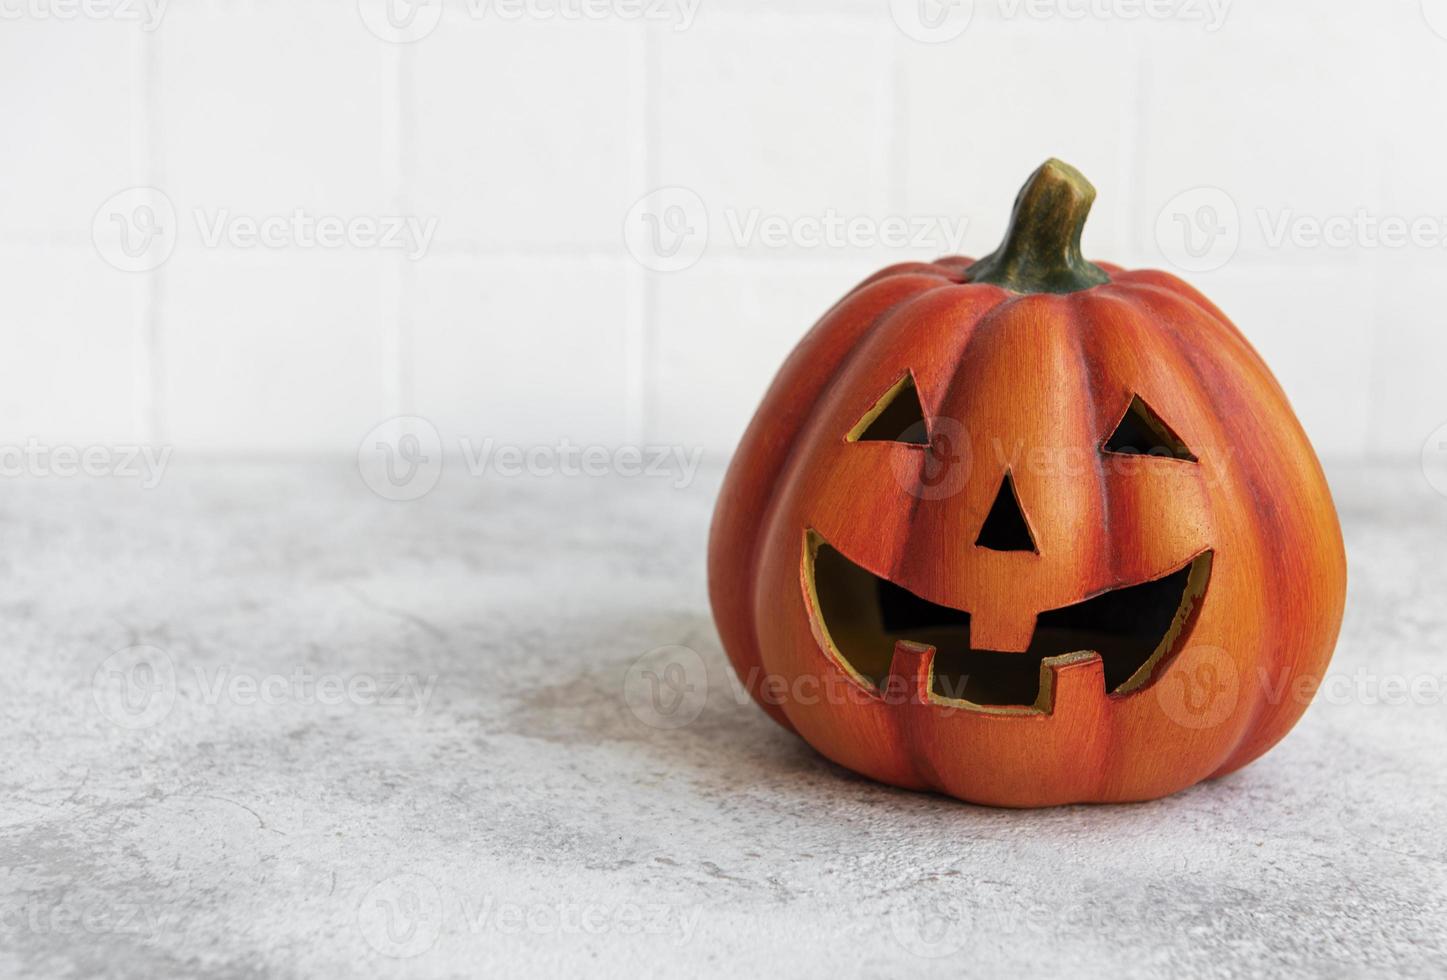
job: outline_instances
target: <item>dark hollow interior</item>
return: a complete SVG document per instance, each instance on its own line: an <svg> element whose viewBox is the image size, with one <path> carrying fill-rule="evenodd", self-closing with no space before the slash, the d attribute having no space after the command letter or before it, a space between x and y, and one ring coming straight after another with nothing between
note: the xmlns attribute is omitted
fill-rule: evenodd
<svg viewBox="0 0 1447 980"><path fill-rule="evenodd" d="M1117 427L1107 441L1104 448L1110 452L1129 455L1149 455L1174 458L1194 462L1198 460L1175 432L1139 397L1135 396Z"/></svg>
<svg viewBox="0 0 1447 980"><path fill-rule="evenodd" d="M838 650L858 671L879 686L887 675L895 641L902 638L936 647L934 693L983 705L1026 706L1034 704L1039 694L1041 662L1046 658L1082 650L1094 650L1102 656L1107 690L1113 691L1135 675L1167 634L1184 600L1192 565L1154 581L1110 591L1076 604L1040 614L1028 649L1022 653L973 649L970 644L970 613L932 603L853 564L833 547L821 542L815 557L815 586L824 623Z"/></svg>
<svg viewBox="0 0 1447 980"><path fill-rule="evenodd" d="M880 413L858 437L858 441L888 441L924 445L928 444L928 435L922 407L917 391L911 379L894 392L890 400Z"/></svg>

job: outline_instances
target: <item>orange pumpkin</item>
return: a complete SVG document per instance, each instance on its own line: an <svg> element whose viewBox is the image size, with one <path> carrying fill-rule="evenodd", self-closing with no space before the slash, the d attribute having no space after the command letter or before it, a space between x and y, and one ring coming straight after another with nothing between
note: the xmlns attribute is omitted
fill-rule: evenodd
<svg viewBox="0 0 1447 980"><path fill-rule="evenodd" d="M785 362L740 444L717 503L709 550L710 597L723 643L743 683L771 716L841 765L890 784L1006 807L1152 799L1247 765L1283 737L1303 711L1333 651L1345 600L1345 560L1338 522L1319 463L1282 390L1251 345L1212 303L1172 275L1086 262L1078 243L1095 191L1076 170L1052 159L1036 171L1019 195L1004 245L980 262L956 257L889 267L856 287L811 330Z"/></svg>

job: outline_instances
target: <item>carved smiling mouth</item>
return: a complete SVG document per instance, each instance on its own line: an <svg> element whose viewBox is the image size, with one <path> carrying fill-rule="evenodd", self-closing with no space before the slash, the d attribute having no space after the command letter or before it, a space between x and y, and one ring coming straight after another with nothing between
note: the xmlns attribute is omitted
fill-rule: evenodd
<svg viewBox="0 0 1447 980"><path fill-rule="evenodd" d="M931 699L989 709L1048 711L1049 698L1043 696L1042 677L1048 678L1051 668L1079 658L1067 656L1087 650L1101 655L1106 691L1117 697L1145 687L1191 631L1211 573L1212 551L1204 551L1177 570L1152 581L1109 590L1072 605L1039 613L1029 646L1023 653L974 649L970 643L970 613L933 603L855 564L811 529L805 535L804 574L811 611L831 652L859 680L880 689L889 674L897 640L909 641L935 649Z"/></svg>

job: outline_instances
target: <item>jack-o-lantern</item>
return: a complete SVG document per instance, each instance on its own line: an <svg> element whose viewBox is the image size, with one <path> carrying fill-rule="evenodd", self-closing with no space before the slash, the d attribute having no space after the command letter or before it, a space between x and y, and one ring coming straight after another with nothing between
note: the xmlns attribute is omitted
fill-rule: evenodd
<svg viewBox="0 0 1447 980"><path fill-rule="evenodd" d="M710 593L722 641L742 682L770 715L840 765L888 783L1006 807L1152 799L1247 765L1283 737L1304 710L1333 650L1345 601L1345 560L1338 522L1319 463L1282 390L1250 344L1212 303L1172 275L1087 262L1080 252L1081 231L1095 191L1076 170L1051 159L1021 189L1004 244L979 262L957 257L888 267L854 289L809 332L785 362L740 444L717 503L709 550Z"/></svg>

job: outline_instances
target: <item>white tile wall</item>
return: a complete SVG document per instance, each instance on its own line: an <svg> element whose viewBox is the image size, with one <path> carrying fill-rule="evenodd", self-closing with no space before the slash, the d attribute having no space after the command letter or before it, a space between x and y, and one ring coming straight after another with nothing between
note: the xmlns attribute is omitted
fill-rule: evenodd
<svg viewBox="0 0 1447 980"><path fill-rule="evenodd" d="M317 251L281 252L190 249L179 252L164 268L159 336L165 434L179 446L226 452L295 452L352 446L384 416L382 338L377 322L381 257L360 257Z"/></svg>
<svg viewBox="0 0 1447 980"><path fill-rule="evenodd" d="M385 181L393 148L387 145L386 94L396 83L385 75L388 54L359 25L354 4L307 1L289 4L201 3L172 0L160 28L148 39L157 52L152 86L157 145L155 159L158 182L181 210L226 208L257 216L284 214L297 207L333 214L376 214L387 205L391 189Z"/></svg>
<svg viewBox="0 0 1447 980"><path fill-rule="evenodd" d="M963 215L971 221L965 254L985 255L999 243L1009 216L1012 192L1039 163L1052 155L1068 161L1090 176L1100 192L1084 243L1095 254L1119 257L1130 244L1137 179L1134 173L1140 64L1135 52L1141 41L1133 36L1120 36L1102 24L981 22L950 44L921 45L900 34L895 45L902 80L898 104L903 209L908 213Z"/></svg>
<svg viewBox="0 0 1447 980"><path fill-rule="evenodd" d="M660 283L657 312L660 328L657 340L656 397L651 414L650 438L669 444L727 447L737 440L754 404L761 400L772 378L799 337L801 324L810 324L842 295L848 284L868 274L841 261L800 260L769 264L743 259L702 262L691 273L671 276Z"/></svg>
<svg viewBox="0 0 1447 980"><path fill-rule="evenodd" d="M1181 190L1218 187L1238 209L1241 244L1223 268L1186 274L1231 313L1274 366L1324 456L1413 453L1447 416L1447 390L1438 377L1447 335L1437 283L1447 247L1272 243L1271 222L1364 214L1447 223L1447 130L1438 123L1447 77L1447 3L1230 2L1223 25L1129 16L1141 5L1070 0L973 0L970 24L946 43L921 43L896 26L896 19L969 9L889 0L838 3L665 0L657 22L622 16L636 6L537 0L532 11L614 10L602 19L512 14L506 0L418 0L425 38L402 46L375 37L351 0L171 0L154 31L116 16L58 18L55 5L27 5L0 22L0 326L9 354L0 364L0 442L161 439L187 452L351 452L372 424L400 411L428 415L446 432L513 443L667 441L727 453L788 347L831 302L873 267L945 251L958 220L968 254L993 248L1020 179L1047 154L1077 162L1102 193L1085 243L1091 254L1133 264L1167 264L1156 236L1157 214ZM436 220L430 248L417 260L365 245L207 243L202 225L222 214L245 223L300 212L307 218ZM150 184L164 191L176 210L175 253L155 272L120 272L91 243L96 208L119 189ZM686 187L702 211L656 214L657 232L702 250L696 263L669 273L634 260L624 242L624 215L647 191ZM794 227L830 216L876 228L885 217L917 219L930 229L913 247L765 238L760 222Z"/></svg>
<svg viewBox="0 0 1447 980"><path fill-rule="evenodd" d="M579 446L616 443L626 428L628 407L627 289L631 271L621 256L559 256L551 258L448 255L417 264L411 340L410 402L406 410L433 420L449 448L465 437L478 447L488 438L509 445L555 444L564 438Z"/></svg>
<svg viewBox="0 0 1447 980"><path fill-rule="evenodd" d="M80 20L70 22L0 19L0 159L0 233L11 242L60 241L79 246L89 244L91 216L108 196L139 181L133 166L133 130L143 124L134 108L143 105L133 61L141 44L129 25Z"/></svg>
<svg viewBox="0 0 1447 980"><path fill-rule="evenodd" d="M632 83L631 59L642 46L624 26L612 23L476 19L454 6L431 36L403 53L409 59L407 196L411 208L439 218L439 242L497 252L520 250L544 253L617 250L622 215L640 193L632 166L642 131L634 132L629 119L645 94Z"/></svg>
<svg viewBox="0 0 1447 980"><path fill-rule="evenodd" d="M0 361L0 441L13 445L34 438L41 441L133 441L144 435L139 410L137 357L143 342L133 326L137 287L126 275L103 267L97 275L79 248L33 243L1 245L5 354Z"/></svg>

